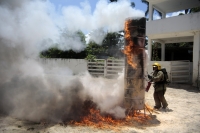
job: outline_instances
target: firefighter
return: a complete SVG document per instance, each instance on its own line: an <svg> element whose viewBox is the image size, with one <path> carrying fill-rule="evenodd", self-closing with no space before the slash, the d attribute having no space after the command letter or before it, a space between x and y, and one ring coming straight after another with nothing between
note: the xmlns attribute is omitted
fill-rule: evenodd
<svg viewBox="0 0 200 133"><path fill-rule="evenodd" d="M166 84L164 82L164 75L162 71L161 70L161 65L159 63L155 63L151 66L153 66L153 71L154 71L152 76L148 75L148 79L149 78L151 82L154 82L154 88L155 88L153 96L154 96L155 105L154 108L156 109L160 109L162 107L164 109L166 109L168 105L168 104L164 96L164 95L166 91Z"/></svg>

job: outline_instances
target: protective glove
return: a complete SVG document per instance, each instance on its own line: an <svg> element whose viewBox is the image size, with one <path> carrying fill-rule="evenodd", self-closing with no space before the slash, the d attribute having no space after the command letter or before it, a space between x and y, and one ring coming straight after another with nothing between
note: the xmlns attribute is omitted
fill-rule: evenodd
<svg viewBox="0 0 200 133"><path fill-rule="evenodd" d="M152 76L148 75L148 77L151 81L152 80Z"/></svg>

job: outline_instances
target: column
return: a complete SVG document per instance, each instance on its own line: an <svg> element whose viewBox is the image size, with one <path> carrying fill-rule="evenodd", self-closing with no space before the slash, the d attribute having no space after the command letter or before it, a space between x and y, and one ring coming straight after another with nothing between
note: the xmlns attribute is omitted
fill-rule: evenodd
<svg viewBox="0 0 200 133"><path fill-rule="evenodd" d="M165 43L162 42L161 45L161 61L165 61Z"/></svg>
<svg viewBox="0 0 200 133"><path fill-rule="evenodd" d="M149 61L151 61L152 55L152 42L151 38L148 38L148 51Z"/></svg>
<svg viewBox="0 0 200 133"><path fill-rule="evenodd" d="M151 3L149 3L149 21L152 21L153 19L153 7Z"/></svg>
<svg viewBox="0 0 200 133"><path fill-rule="evenodd" d="M166 13L164 12L162 12L162 19L165 18L166 18Z"/></svg>
<svg viewBox="0 0 200 133"><path fill-rule="evenodd" d="M193 44L193 75L192 82L193 86L197 86L197 81L199 74L199 70L200 72L199 67L199 59L200 61L199 57L200 59L199 55L200 57L199 51L200 53L200 32L195 32Z"/></svg>

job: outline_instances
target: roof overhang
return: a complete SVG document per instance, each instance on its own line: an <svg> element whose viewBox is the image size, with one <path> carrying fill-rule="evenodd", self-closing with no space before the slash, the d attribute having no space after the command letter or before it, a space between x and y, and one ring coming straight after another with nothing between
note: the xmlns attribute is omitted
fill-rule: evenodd
<svg viewBox="0 0 200 133"><path fill-rule="evenodd" d="M168 13L179 11L192 8L197 7L199 7L200 5L200 0L147 0L148 2L152 4L155 9L161 12Z"/></svg>
<svg viewBox="0 0 200 133"><path fill-rule="evenodd" d="M153 40L156 42L162 43L166 43L164 44L169 43L175 43L188 42L193 42L193 36L189 36L185 37L180 37L166 38L152 39Z"/></svg>

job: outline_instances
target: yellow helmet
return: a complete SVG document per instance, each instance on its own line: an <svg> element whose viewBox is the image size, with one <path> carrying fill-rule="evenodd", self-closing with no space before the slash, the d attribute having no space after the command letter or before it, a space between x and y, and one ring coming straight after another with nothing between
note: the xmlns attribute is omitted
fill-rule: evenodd
<svg viewBox="0 0 200 133"><path fill-rule="evenodd" d="M160 64L155 62L152 66L157 66L159 71L160 69L161 71L161 65Z"/></svg>

